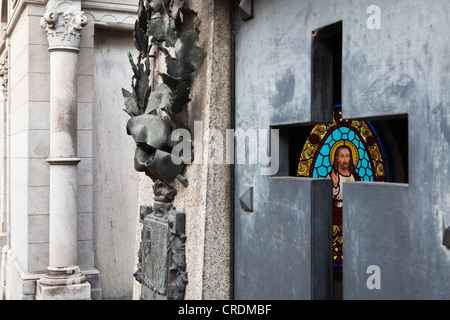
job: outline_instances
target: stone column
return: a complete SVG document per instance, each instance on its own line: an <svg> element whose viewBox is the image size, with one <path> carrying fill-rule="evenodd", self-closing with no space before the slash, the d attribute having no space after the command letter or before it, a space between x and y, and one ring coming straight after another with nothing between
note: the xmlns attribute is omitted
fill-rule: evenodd
<svg viewBox="0 0 450 320"><path fill-rule="evenodd" d="M46 273L38 282L36 299L90 299L90 285L87 281L77 265L77 165L80 160L77 156L77 70L80 34L81 30L86 24L86 18L82 11L73 10L64 12L50 8L45 14L41 21L41 26L47 31L49 44L50 60L50 157L46 160L50 165L50 210L49 243L49 265Z"/></svg>

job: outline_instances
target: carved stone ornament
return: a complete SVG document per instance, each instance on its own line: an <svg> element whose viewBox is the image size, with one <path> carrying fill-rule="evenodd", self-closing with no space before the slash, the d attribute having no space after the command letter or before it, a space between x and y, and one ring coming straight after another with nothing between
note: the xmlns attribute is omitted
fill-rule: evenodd
<svg viewBox="0 0 450 320"><path fill-rule="evenodd" d="M41 27L46 30L50 47L49 50L56 49L65 49L78 51L78 47L81 36L81 30L87 23L87 19L83 11L72 11L64 12L53 9L49 9L44 15L40 23Z"/></svg>
<svg viewBox="0 0 450 320"><path fill-rule="evenodd" d="M0 76L1 80L0 82L3 93L6 97L8 94L8 81L9 77L8 72L8 52L6 49L1 56L0 59Z"/></svg>

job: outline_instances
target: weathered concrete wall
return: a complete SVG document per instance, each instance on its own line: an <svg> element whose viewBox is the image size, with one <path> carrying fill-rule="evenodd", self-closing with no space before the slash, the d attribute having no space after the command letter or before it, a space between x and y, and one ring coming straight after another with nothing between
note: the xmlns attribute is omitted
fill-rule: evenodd
<svg viewBox="0 0 450 320"><path fill-rule="evenodd" d="M192 164L186 167L185 177L189 180L189 185L186 189L178 183L179 193L174 201L177 210L186 212L186 259L189 284L186 288L186 299L230 299L231 247L230 231L231 225L231 166L223 164L215 164L207 163L208 154L211 152L206 129L215 128L224 133L227 128L231 128L231 66L231 36L230 3L223 1L201 1L194 0L188 5L199 13L200 25L200 45L204 51L203 61L197 74L193 76L192 89L192 100L188 106L189 126L194 129L194 121L202 121L203 146L193 146L202 149L203 164Z"/></svg>

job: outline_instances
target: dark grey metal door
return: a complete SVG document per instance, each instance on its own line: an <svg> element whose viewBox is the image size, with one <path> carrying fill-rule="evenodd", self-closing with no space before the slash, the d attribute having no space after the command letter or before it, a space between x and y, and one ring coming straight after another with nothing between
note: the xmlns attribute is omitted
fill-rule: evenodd
<svg viewBox="0 0 450 320"><path fill-rule="evenodd" d="M329 245L331 226L331 208L330 201L324 201L321 195L311 197L310 194L321 194L321 190L330 188L329 181L313 180L309 181L286 177L267 177L254 182L254 206L253 211L245 211L240 204L236 203L235 244L235 279L234 290L236 299L325 299L330 297L330 291L331 249ZM238 193L246 191L246 187L235 188ZM236 170L240 172L245 171L245 165Z"/></svg>
<svg viewBox="0 0 450 320"><path fill-rule="evenodd" d="M312 31L341 21L343 26L342 37L342 95L343 115L345 119L358 119L388 117L407 114L409 128L409 184L387 184L364 182L351 182L345 186L343 217L344 221L344 299L448 299L450 295L450 253L445 235L450 233L449 178L450 158L448 154L449 127L448 106L449 69L448 59L449 41L429 41L438 38L450 27L448 16L450 5L440 1L424 3L418 0L398 1L380 1L376 7L365 1L341 1L250 0L236 1L235 66L235 128L250 134L256 130L326 122L325 116L314 106L312 90L320 90L312 80ZM235 220L234 295L235 299L298 299L329 298L329 239L330 222L326 212L331 212L330 181L287 177L286 163L289 140L279 134L279 166L277 174L268 176L260 172L268 165L262 162L235 164ZM239 3L253 4L252 19L241 20ZM236 155L253 151L252 147L236 148ZM257 148L265 148L261 144L265 136L258 136ZM370 282L377 273L379 286ZM278 144L272 139L268 153Z"/></svg>
<svg viewBox="0 0 450 320"><path fill-rule="evenodd" d="M236 147L235 168L235 225L234 294L235 299L328 299L331 294L331 182L327 180L301 179L296 177L289 177L285 167L289 148L284 136L271 136L270 131L278 126L311 122L310 90L310 34L298 24L299 13L303 12L303 2L295 2L294 8L280 6L278 1L253 1L254 18L246 22L242 21L237 7L236 26L236 42L235 89L236 95L235 128L244 132L247 137L247 148ZM262 161L265 155L273 156L270 165ZM238 160L242 154L247 156L245 162ZM268 175L265 171L270 167L274 172ZM257 146L251 143L257 138ZM236 134L236 139L244 139ZM275 159L277 150L279 158Z"/></svg>

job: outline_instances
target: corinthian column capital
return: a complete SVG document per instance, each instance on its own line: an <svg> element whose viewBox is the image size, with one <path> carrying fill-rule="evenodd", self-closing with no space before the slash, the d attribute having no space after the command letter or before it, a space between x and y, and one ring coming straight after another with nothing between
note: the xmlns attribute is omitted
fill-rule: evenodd
<svg viewBox="0 0 450 320"><path fill-rule="evenodd" d="M78 51L78 47L81 36L81 30L87 23L87 19L83 11L67 11L65 12L54 9L49 9L44 15L40 23L42 28L46 30L50 47L49 46L49 51L54 50L67 50Z"/></svg>

